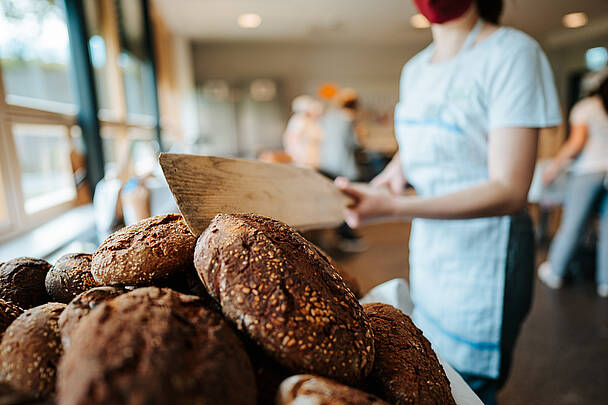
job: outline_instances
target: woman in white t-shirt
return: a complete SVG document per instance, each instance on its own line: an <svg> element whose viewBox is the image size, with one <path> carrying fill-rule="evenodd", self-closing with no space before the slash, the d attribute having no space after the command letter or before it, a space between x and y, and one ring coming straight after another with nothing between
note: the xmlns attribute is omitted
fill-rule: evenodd
<svg viewBox="0 0 608 405"><path fill-rule="evenodd" d="M552 288L560 288L569 262L573 257L583 229L594 212L599 208L600 226L597 250L597 267L596 272L597 292L600 297L608 297L608 193L607 188L608 158L608 77L606 77L596 91L576 104L570 114L571 130L570 136L544 175L544 182L549 185L569 160L576 157L566 193L565 205L560 228L551 246L548 260L539 267L539 279Z"/></svg>
<svg viewBox="0 0 608 405"><path fill-rule="evenodd" d="M537 42L518 30L497 25L502 8L502 0L413 0L419 10L432 24L433 43L409 61L402 71L399 102L395 111L395 129L399 144L399 153L385 170L370 185L351 183L345 178L336 178L336 185L355 199L356 204L346 211L348 225L355 226L371 218L414 218L410 238L410 289L414 307L411 317L432 343L437 352L457 370L486 404L494 404L496 392L506 382L513 348L521 325L530 307L534 274L533 228L525 209L535 163L539 128L559 125L561 117L553 76L546 57ZM405 179L416 188L417 196L406 196L401 193Z"/></svg>

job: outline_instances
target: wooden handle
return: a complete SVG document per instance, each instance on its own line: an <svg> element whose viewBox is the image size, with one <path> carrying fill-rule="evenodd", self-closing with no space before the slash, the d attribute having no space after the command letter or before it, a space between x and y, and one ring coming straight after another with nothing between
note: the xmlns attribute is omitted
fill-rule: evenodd
<svg viewBox="0 0 608 405"><path fill-rule="evenodd" d="M180 210L192 232L197 235L203 231L214 216L219 213L253 213L275 218L299 229L309 229L335 226L344 221L344 209L352 200L340 192L331 181L313 170L285 164L268 163L250 160L164 153L160 155L160 163L170 188Z"/></svg>

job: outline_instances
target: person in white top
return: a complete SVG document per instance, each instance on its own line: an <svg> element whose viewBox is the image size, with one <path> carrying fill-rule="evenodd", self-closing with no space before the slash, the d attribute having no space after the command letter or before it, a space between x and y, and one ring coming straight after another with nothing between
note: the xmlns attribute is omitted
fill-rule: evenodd
<svg viewBox="0 0 608 405"><path fill-rule="evenodd" d="M346 212L348 224L355 227L372 218L414 218L410 238L410 289L414 307L411 318L430 340L437 352L457 370L486 404L494 404L496 393L507 380L513 350L521 325L530 309L534 276L534 241L532 224L525 210L536 159L539 128L561 124L559 102L549 63L538 43L521 31L497 25L502 9L502 0L413 0L419 10L432 24L433 43L409 61L402 72L399 102L395 111L395 128L400 151L388 167L370 184L351 183L345 178L336 179L336 185L356 201ZM402 185L405 179L416 188L416 196L402 194Z"/></svg>
<svg viewBox="0 0 608 405"><path fill-rule="evenodd" d="M552 288L561 288L569 262L575 253L582 231L595 211L599 209L600 221L599 238L597 248L597 266L596 270L597 292L600 297L608 297L608 192L607 187L608 159L608 71L605 77L598 89L575 105L570 115L571 129L570 136L544 175L544 181L547 185L552 182L570 159L577 157L571 170L560 228L550 248L548 261L539 266L539 278L546 285Z"/></svg>
<svg viewBox="0 0 608 405"><path fill-rule="evenodd" d="M319 121L323 111L322 104L310 96L302 95L295 98L292 103L293 114L289 120L285 131L283 135L283 142L285 151L297 165L315 168L319 168L320 158L320 150L323 133Z"/></svg>

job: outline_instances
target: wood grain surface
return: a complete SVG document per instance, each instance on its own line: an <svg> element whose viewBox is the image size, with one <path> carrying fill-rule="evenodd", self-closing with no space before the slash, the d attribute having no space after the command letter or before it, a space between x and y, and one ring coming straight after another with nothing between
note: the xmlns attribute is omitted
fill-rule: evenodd
<svg viewBox="0 0 608 405"><path fill-rule="evenodd" d="M298 229L312 229L336 226L344 220L343 209L351 201L337 189L330 180L312 170L285 164L267 163L252 160L165 153L160 155L160 162L166 179L182 214L194 235L199 235L207 226L212 218L219 213L253 213L278 219Z"/></svg>

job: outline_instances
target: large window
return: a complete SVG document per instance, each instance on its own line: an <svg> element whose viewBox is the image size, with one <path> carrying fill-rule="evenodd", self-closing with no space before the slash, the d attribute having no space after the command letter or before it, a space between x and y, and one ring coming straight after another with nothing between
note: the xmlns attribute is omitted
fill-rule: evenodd
<svg viewBox="0 0 608 405"><path fill-rule="evenodd" d="M149 173L157 163L159 149L155 134L157 119L154 79L145 25L144 0L83 0L83 16L71 8L67 10L70 18L83 18L87 36L86 41L94 78L102 143L102 152L90 139L96 134L81 134L76 118L78 102L73 72L83 66L72 66L71 51L79 48L71 47L62 0L0 0L0 158L0 243L19 233L30 229L79 203L90 202L90 195L87 191L84 138L92 149L88 152L94 161L103 152L106 172L117 174L122 178Z"/></svg>
<svg viewBox="0 0 608 405"><path fill-rule="evenodd" d="M63 7L53 0L0 0L0 139L2 164L0 170L0 241L18 232L30 228L75 204L77 195L73 164L76 151L69 132L76 124L76 107L74 87L72 80L69 40Z"/></svg>
<svg viewBox="0 0 608 405"><path fill-rule="evenodd" d="M73 93L72 84L69 78L69 40L63 10L52 0L0 0L0 53L6 101L11 104L42 107L50 106L51 109L73 110Z"/></svg>

